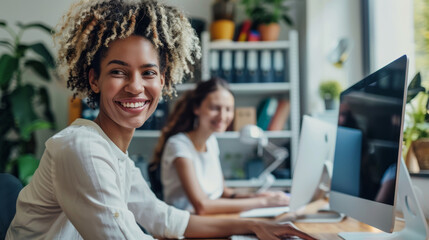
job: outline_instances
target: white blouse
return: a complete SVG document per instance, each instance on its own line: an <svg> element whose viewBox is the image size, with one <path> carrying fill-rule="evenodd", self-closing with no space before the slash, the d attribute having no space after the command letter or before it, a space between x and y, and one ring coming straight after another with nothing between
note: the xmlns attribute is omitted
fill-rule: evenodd
<svg viewBox="0 0 429 240"><path fill-rule="evenodd" d="M30 183L20 192L17 202L17 212L8 230L6 239L154 239L143 233L139 227L136 221L153 235L171 238L179 238L183 236L189 220L189 213L172 207L157 199L148 186L141 175L140 170L134 166L134 162L113 143L96 123L88 120L78 119L70 126L55 135L46 142L46 148L39 165Z"/></svg>
<svg viewBox="0 0 429 240"><path fill-rule="evenodd" d="M212 134L206 142L207 152L198 152L195 148L192 142L187 135L183 133L179 133L169 138L165 146L161 162L161 178L163 186L163 193L165 202L180 209L184 209L194 213L194 209L187 196L177 172L177 171L173 163L179 157L186 158L192 161L199 184L202 189L210 199L217 199L221 197L223 193L224 185L223 176L219 156L219 149L216 137Z"/></svg>

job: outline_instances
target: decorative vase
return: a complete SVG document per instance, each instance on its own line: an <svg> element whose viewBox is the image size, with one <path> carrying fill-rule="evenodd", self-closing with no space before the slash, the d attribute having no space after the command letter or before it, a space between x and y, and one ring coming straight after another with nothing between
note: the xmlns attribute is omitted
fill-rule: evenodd
<svg viewBox="0 0 429 240"><path fill-rule="evenodd" d="M279 36L280 30L280 25L277 23L272 23L268 24L261 24L258 26L258 30L260 33L262 42L263 41L277 41Z"/></svg>
<svg viewBox="0 0 429 240"><path fill-rule="evenodd" d="M231 40L233 39L235 26L234 22L230 20L224 20L226 19L222 20L217 20L213 22L212 22L210 30L211 38L213 40Z"/></svg>

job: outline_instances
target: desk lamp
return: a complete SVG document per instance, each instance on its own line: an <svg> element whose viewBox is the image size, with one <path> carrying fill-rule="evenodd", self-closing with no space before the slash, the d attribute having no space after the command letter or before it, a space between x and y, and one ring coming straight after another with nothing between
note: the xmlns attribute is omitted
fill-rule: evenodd
<svg viewBox="0 0 429 240"><path fill-rule="evenodd" d="M261 182L261 186L257 193L262 192L266 190L271 187L275 180L275 178L271 173L290 155L287 149L283 147L278 146L268 141L268 139L265 135L263 130L259 127L255 125L246 125L241 128L240 133L240 141L246 144L257 145L257 154L259 157L263 157L263 152L264 150L273 157L274 161L265 168L257 178L257 180Z"/></svg>

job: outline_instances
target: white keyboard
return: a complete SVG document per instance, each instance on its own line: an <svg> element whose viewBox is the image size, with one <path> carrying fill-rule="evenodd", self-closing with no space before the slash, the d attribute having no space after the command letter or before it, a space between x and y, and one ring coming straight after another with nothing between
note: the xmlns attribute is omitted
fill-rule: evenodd
<svg viewBox="0 0 429 240"><path fill-rule="evenodd" d="M232 235L230 238L230 240L258 240L258 238L254 235ZM303 239L296 236L292 236L290 237L286 237L280 238L283 240L301 240ZM289 224L293 226L294 228L298 229L292 222L286 221L288 222L284 222L284 224Z"/></svg>
<svg viewBox="0 0 429 240"><path fill-rule="evenodd" d="M255 236L251 235L234 235L230 237L230 240L257 240L259 239ZM298 240L303 239L295 236L291 236L293 237L286 237L281 239L284 240Z"/></svg>

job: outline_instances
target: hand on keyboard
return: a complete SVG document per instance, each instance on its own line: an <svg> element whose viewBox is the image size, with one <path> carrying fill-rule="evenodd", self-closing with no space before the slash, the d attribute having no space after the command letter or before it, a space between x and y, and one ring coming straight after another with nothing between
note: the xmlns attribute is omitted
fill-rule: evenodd
<svg viewBox="0 0 429 240"><path fill-rule="evenodd" d="M316 240L313 237L299 230L293 223L289 222L280 223L268 222L259 222L257 229L254 231L257 236L247 235L237 235L231 236L230 240L249 240L262 239L267 240L271 239L276 240L296 240L300 239L305 240Z"/></svg>
<svg viewBox="0 0 429 240"><path fill-rule="evenodd" d="M257 240L259 239L255 236L249 235L234 235L230 237L230 240ZM303 239L298 237L294 236L292 237L282 237L279 239L284 240L299 240Z"/></svg>

